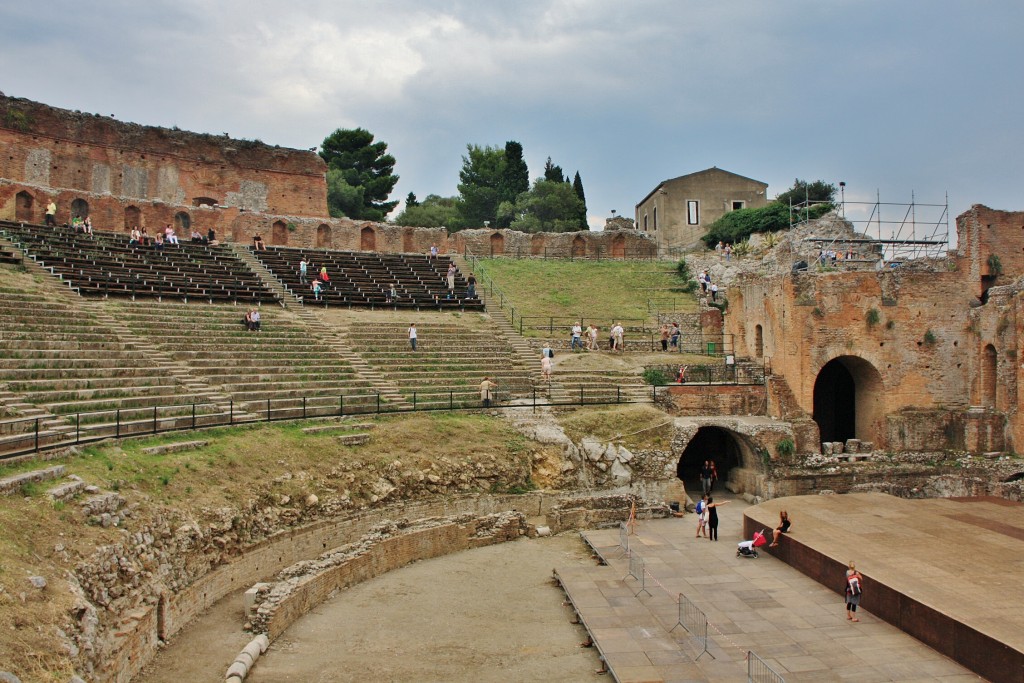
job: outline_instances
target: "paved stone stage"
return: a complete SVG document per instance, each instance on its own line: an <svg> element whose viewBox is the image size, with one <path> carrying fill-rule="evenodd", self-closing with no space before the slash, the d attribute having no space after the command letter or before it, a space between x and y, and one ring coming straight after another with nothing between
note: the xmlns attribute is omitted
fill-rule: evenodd
<svg viewBox="0 0 1024 683"><path fill-rule="evenodd" d="M694 538L695 517L639 521L629 541L632 555L644 559L645 594L638 580L628 576L630 561L619 548L619 529L584 532L583 537L608 561L608 566L556 568L555 573L607 663L612 678L620 682L747 681L746 651L753 650L789 683L796 681L977 681L979 676L867 611L858 623L849 622L834 580L824 586L763 551L758 560L736 557L736 543L741 539L745 513L753 520L777 518L778 503L786 504L795 517L793 537L784 539L784 546L809 537L813 506L836 505L845 500L858 505L860 496L838 496L833 499L808 498L775 500L772 504L749 509L740 498L721 508L720 542ZM677 594L682 593L709 617L708 654L700 655L701 650L683 627L672 628L678 621ZM929 540L930 546L905 557L903 561L915 567L949 555L950 541L944 549ZM866 553L856 555L871 581L865 597L878 590L874 557ZM844 543L836 543L844 564L851 549ZM967 504L952 504L955 510L970 512L977 508ZM890 549L887 564L896 564L897 545ZM839 504L831 517L843 518ZM892 499L883 496L869 498L887 503ZM949 527L948 517L934 525Z"/></svg>
<svg viewBox="0 0 1024 683"><path fill-rule="evenodd" d="M830 496L805 496L775 499L744 511L745 531L777 526L779 509L786 509L793 520L792 534L769 552L837 592L842 587L845 566L853 559L865 577L862 607L992 681L1024 682L1024 505L994 498L905 500L882 494L853 494Z"/></svg>

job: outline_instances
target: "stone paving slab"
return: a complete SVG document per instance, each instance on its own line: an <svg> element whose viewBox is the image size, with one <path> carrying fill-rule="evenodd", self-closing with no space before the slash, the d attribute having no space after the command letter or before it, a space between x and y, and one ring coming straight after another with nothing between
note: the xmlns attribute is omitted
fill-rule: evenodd
<svg viewBox="0 0 1024 683"><path fill-rule="evenodd" d="M865 577L862 606L987 678L1020 683L1024 677L1024 505L996 498L937 499L909 500L876 493L780 498L743 510L746 531L778 525L779 511L786 508L794 524L777 548L765 550L836 591L841 588L844 567L853 559Z"/></svg>
<svg viewBox="0 0 1024 683"><path fill-rule="evenodd" d="M715 542L695 538L693 517L639 521L630 540L631 552L644 559L646 593L638 593L641 584L629 574L629 558L618 550L619 529L583 532L586 540L608 560L608 565L555 570L563 586L615 678L622 683L696 681L747 681L746 651L753 650L787 681L978 681L977 675L870 613L862 614L860 623L847 622L841 595L764 552L757 560L735 556L745 504L737 498L721 509L721 541ZM676 628L680 592L709 616L708 653L699 657L700 649L682 626Z"/></svg>

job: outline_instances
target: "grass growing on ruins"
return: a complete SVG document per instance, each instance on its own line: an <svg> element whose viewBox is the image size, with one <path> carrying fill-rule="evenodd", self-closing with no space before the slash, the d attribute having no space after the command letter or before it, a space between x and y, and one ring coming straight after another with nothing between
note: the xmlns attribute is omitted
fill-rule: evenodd
<svg viewBox="0 0 1024 683"><path fill-rule="evenodd" d="M592 436L602 441L619 443L629 449L669 449L674 429L672 419L663 412L649 405L630 405L605 408L584 408L568 413L562 413L558 420L568 436L577 443L586 436Z"/></svg>
<svg viewBox="0 0 1024 683"><path fill-rule="evenodd" d="M647 261L580 261L496 258L479 260L480 272L493 279L519 312L528 318L580 316L607 324L614 319L650 319L649 299L675 299L679 310L686 311L697 310L694 297L677 291L683 287L682 281L676 276L673 264Z"/></svg>
<svg viewBox="0 0 1024 683"><path fill-rule="evenodd" d="M374 502L398 502L408 496L492 491L523 492L535 488L531 467L539 447L513 430L504 420L481 414L422 413L381 417L359 417L345 422L349 429L309 435L302 428L336 423L328 421L258 424L101 443L84 448L80 454L56 460L0 464L0 477L63 463L71 473L106 492L115 491L124 497L132 515L115 527L90 523L80 506L83 496L62 504L51 501L46 492L63 481L30 484L14 494L0 498L0 661L24 680L64 683L73 670L55 631L72 610L73 598L62 577L101 546L125 542L124 530L131 532L159 513L173 529L194 520L201 528L247 509L265 509L286 519L309 521L329 511L306 504L309 494L318 496L320 506L330 499L332 512L355 511ZM204 448L162 455L143 454L144 447L193 440L210 441ZM343 446L336 436L366 430L372 435L366 445ZM43 591L30 586L27 576L44 575L49 585ZM253 530L240 527L232 531L244 540ZM364 430L354 425L374 422L376 429Z"/></svg>

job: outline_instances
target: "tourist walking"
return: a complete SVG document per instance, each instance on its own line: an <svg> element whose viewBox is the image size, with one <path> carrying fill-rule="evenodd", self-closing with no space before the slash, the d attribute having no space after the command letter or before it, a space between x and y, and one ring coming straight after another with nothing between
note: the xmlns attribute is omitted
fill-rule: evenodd
<svg viewBox="0 0 1024 683"><path fill-rule="evenodd" d="M597 342L599 334L598 327L590 323L588 332L589 336L588 350L598 350Z"/></svg>
<svg viewBox="0 0 1024 683"><path fill-rule="evenodd" d="M449 292L449 296L453 295L455 288L455 277L457 269L454 263L450 263L448 268L446 277L447 281L447 287Z"/></svg>
<svg viewBox="0 0 1024 683"><path fill-rule="evenodd" d="M853 622L859 622L856 613L862 594L862 583L863 577L856 569L855 563L851 561L846 572L845 598L847 614L847 619Z"/></svg>
<svg viewBox="0 0 1024 683"><path fill-rule="evenodd" d="M662 351L667 351L670 333L669 328L667 324L662 324L660 331L660 339L661 343Z"/></svg>
<svg viewBox="0 0 1024 683"><path fill-rule="evenodd" d="M473 273L470 271L467 281L467 298L476 298L476 287L477 281Z"/></svg>
<svg viewBox="0 0 1024 683"><path fill-rule="evenodd" d="M321 283L319 279L314 279L311 286L315 301L319 301L321 299L322 287Z"/></svg>
<svg viewBox="0 0 1024 683"><path fill-rule="evenodd" d="M670 335L671 339L670 343L673 349L678 349L681 333L681 331L678 323L673 323L671 333Z"/></svg>
<svg viewBox="0 0 1024 683"><path fill-rule="evenodd" d="M624 329L617 321L611 330L611 334L613 342L613 350L618 350L621 354L624 350L624 342L623 338L624 334Z"/></svg>
<svg viewBox="0 0 1024 683"><path fill-rule="evenodd" d="M548 381L551 379L552 363L551 357L546 354L542 356L541 364L542 370L542 376L543 380Z"/></svg>
<svg viewBox="0 0 1024 683"><path fill-rule="evenodd" d="M709 460L705 460L700 472L700 477L702 485L702 490L705 495L710 494L712 483L712 477L713 471Z"/></svg>
<svg viewBox="0 0 1024 683"><path fill-rule="evenodd" d="M709 532L709 540L714 541L718 541L718 527L719 521L717 507L727 504L732 501L714 502L714 498L710 496L707 497L708 519L707 525Z"/></svg>
<svg viewBox="0 0 1024 683"><path fill-rule="evenodd" d="M308 267L308 263L305 257L302 257L299 264L299 269L300 283L304 285L307 281Z"/></svg>
<svg viewBox="0 0 1024 683"><path fill-rule="evenodd" d="M574 351L579 347L582 351L583 345L581 340L582 332L582 328L579 322L576 322L571 329L571 350Z"/></svg>
<svg viewBox="0 0 1024 683"><path fill-rule="evenodd" d="M411 346L412 351L417 351L417 332L416 323L412 323L408 330L409 341Z"/></svg>
<svg viewBox="0 0 1024 683"><path fill-rule="evenodd" d="M46 207L45 218L45 224L49 227L57 227L55 215L56 215L57 207L55 203L51 200Z"/></svg>
<svg viewBox="0 0 1024 683"><path fill-rule="evenodd" d="M718 287L717 283L713 283L711 286L711 295L712 301L717 301L717 294L719 290Z"/></svg>

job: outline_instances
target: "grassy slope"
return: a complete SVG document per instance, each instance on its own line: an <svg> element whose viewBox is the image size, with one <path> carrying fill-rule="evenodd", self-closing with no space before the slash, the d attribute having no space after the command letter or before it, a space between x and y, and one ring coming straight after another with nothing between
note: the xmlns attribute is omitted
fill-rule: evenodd
<svg viewBox="0 0 1024 683"><path fill-rule="evenodd" d="M480 271L493 280L523 316L562 317L584 316L588 319L607 321L618 319L649 319L648 298L678 297L691 310L697 309L693 297L671 291L681 284L674 271L673 264L647 261L578 261L527 259L498 259L480 259Z"/></svg>

